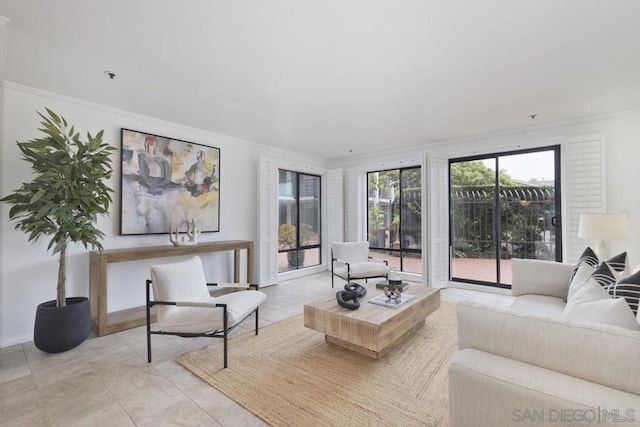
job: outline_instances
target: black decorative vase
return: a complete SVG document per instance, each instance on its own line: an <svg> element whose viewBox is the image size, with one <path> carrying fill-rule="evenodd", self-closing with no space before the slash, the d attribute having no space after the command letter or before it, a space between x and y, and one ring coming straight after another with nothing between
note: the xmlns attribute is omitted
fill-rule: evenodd
<svg viewBox="0 0 640 427"><path fill-rule="evenodd" d="M52 353L57 353L67 351L81 344L89 335L91 327L90 314L90 307L88 298L84 297L74 297L70 298L66 298L66 307L56 307L56 301L47 301L37 306L34 330L34 343L37 348L45 352Z"/></svg>

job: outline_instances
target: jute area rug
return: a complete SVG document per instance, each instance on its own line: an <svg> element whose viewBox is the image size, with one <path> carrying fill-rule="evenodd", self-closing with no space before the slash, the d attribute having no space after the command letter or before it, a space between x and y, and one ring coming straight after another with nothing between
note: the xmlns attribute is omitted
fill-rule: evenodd
<svg viewBox="0 0 640 427"><path fill-rule="evenodd" d="M257 337L251 332L232 338L229 343L229 368L222 369L222 345L215 345L181 355L177 361L199 377L271 425L280 426L442 426L448 425L448 365L457 348L455 304L443 302L441 307L427 318L423 328L380 360L374 360L326 342L322 333L304 327L301 314L261 329Z"/></svg>

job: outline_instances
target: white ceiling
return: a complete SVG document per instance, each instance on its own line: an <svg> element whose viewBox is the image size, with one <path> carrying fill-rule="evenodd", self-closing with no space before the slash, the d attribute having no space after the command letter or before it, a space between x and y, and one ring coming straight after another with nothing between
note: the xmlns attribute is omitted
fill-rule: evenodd
<svg viewBox="0 0 640 427"><path fill-rule="evenodd" d="M0 0L0 15L10 19L8 49L4 72L4 80L133 112L328 159L333 159L429 144L522 127L618 111L640 108L640 0L187 0ZM105 69L118 73L113 81L104 75Z"/></svg>

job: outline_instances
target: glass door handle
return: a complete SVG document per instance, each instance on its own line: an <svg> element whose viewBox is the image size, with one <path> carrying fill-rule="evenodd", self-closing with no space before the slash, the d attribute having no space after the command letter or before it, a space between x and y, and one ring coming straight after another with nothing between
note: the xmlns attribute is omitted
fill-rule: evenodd
<svg viewBox="0 0 640 427"><path fill-rule="evenodd" d="M560 220L560 216L558 215L551 217L551 225L558 228Z"/></svg>

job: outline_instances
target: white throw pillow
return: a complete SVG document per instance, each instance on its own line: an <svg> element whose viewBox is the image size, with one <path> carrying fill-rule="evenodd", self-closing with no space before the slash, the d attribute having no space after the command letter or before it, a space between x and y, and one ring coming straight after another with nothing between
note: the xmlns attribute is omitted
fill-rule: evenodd
<svg viewBox="0 0 640 427"><path fill-rule="evenodd" d="M586 284L586 283L591 277L596 268L596 267L586 263L581 263L578 267L571 281L569 288L567 297L567 301L571 300L576 291Z"/></svg>
<svg viewBox="0 0 640 427"><path fill-rule="evenodd" d="M612 299L608 293L593 277L589 276L584 281L576 290L568 300L567 305L572 305L589 302Z"/></svg>
<svg viewBox="0 0 640 427"><path fill-rule="evenodd" d="M612 325L618 326L634 330L640 330L640 326L631 309L623 298L612 299L609 295L593 278L589 278L580 288L575 291L564 310L561 318L565 320Z"/></svg>

